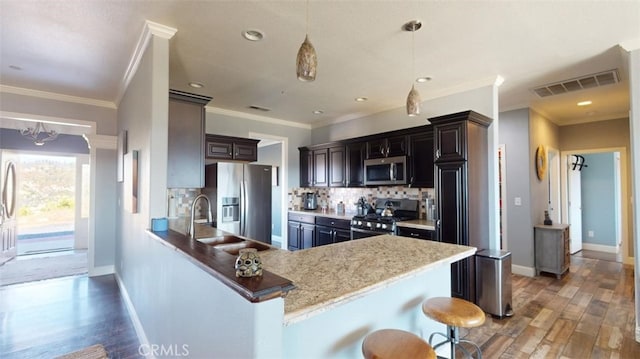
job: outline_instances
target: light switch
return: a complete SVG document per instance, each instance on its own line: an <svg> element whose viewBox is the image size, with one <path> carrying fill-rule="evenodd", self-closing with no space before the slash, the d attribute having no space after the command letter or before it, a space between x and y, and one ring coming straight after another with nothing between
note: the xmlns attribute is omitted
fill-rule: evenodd
<svg viewBox="0 0 640 359"><path fill-rule="evenodd" d="M521 197L515 197L514 202L515 205L517 206L521 206L522 204L522 202Z"/></svg>

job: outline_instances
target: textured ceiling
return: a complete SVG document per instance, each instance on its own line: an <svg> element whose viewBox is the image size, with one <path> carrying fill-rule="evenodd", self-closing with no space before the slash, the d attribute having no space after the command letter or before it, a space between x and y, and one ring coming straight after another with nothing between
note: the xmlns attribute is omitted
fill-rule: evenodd
<svg viewBox="0 0 640 359"><path fill-rule="evenodd" d="M499 106L502 111L530 106L557 123L566 124L626 116L629 106L627 73L619 43L640 40L640 1L498 1L309 1L309 36L318 54L318 74L315 82L304 83L297 80L295 74L295 56L305 34L305 1L74 1L42 1L0 0L0 85L113 102L117 101L126 70L146 19L178 30L170 42L170 86L175 89L213 96L210 106L314 125L358 117L403 106L413 80L420 76L431 76L432 81L415 85L424 100L490 83L499 75L506 80L499 90ZM618 68L622 81L618 84L541 99L531 91L533 87ZM415 69L412 74L412 35L401 30L403 23L415 19L423 21L422 29L415 33ZM258 29L266 33L262 42L249 42L240 35L245 29ZM587 108L577 108L576 102L588 99L594 102ZM187 86L190 81L202 82L206 87L197 90ZM251 105L271 109L267 112L249 109ZM369 101L360 103L353 100L364 95ZM423 117L430 117L429 108L423 108ZM323 110L323 115L313 115L313 110Z"/></svg>

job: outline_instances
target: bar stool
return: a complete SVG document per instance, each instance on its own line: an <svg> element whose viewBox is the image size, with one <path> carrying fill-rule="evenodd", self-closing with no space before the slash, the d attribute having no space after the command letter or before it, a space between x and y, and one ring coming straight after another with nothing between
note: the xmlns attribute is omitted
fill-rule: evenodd
<svg viewBox="0 0 640 359"><path fill-rule="evenodd" d="M445 340L432 347L435 350L440 346L447 343L451 343L451 359L455 359L455 350L457 345L465 354L469 358L473 358L470 352L459 343L468 343L475 347L478 354L478 359L482 359L482 353L479 346L472 341L460 339L459 332L459 327L468 328L477 327L483 324L485 320L485 314L481 308L470 302L459 298L441 297L434 297L424 301L422 307L424 314L434 320L447 325L447 333L432 333L429 338L429 344L433 345L433 337L437 334L443 336Z"/></svg>
<svg viewBox="0 0 640 359"><path fill-rule="evenodd" d="M436 359L436 354L432 347L421 338L414 334L406 331L395 329L381 329L373 332L367 335L364 340L362 346L362 351L365 359Z"/></svg>

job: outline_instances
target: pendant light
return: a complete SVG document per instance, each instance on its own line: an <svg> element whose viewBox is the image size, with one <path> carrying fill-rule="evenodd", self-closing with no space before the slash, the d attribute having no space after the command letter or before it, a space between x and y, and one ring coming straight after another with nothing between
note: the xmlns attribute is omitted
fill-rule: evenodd
<svg viewBox="0 0 640 359"><path fill-rule="evenodd" d="M300 81L309 82L314 81L316 76L317 60L316 52L308 37L309 11L309 2L307 0L306 9L306 33L305 38L297 54L296 69L297 77Z"/></svg>
<svg viewBox="0 0 640 359"><path fill-rule="evenodd" d="M421 100L418 92L415 88L413 83L411 89L407 97L406 105L407 115L412 116L416 116L420 114L420 104ZM412 77L415 77L415 41L414 39L415 35L415 31L419 30L422 26L421 22L417 20L414 20L404 24L403 29L406 31L412 31Z"/></svg>

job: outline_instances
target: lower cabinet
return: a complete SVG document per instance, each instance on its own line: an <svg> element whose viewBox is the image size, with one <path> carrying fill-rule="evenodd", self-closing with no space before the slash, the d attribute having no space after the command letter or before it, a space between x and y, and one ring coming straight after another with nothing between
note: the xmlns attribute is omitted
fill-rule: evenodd
<svg viewBox="0 0 640 359"><path fill-rule="evenodd" d="M315 246L318 246L336 243L350 240L350 221L348 220L338 219L318 216L320 217L316 217L316 241Z"/></svg>
<svg viewBox="0 0 640 359"><path fill-rule="evenodd" d="M534 230L535 262L536 274L538 275L542 272L555 273L558 279L569 269L570 261L570 247L569 224L557 224L555 225L535 225Z"/></svg>
<svg viewBox="0 0 640 359"><path fill-rule="evenodd" d="M407 227L397 226L396 231L398 236L410 237L415 238L429 240L436 240L435 235L435 231L431 230Z"/></svg>
<svg viewBox="0 0 640 359"><path fill-rule="evenodd" d="M295 214L289 213L288 222L288 249L292 251L297 250L311 248L315 242L315 217L312 215Z"/></svg>

